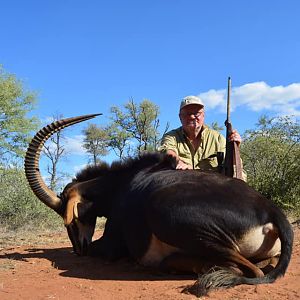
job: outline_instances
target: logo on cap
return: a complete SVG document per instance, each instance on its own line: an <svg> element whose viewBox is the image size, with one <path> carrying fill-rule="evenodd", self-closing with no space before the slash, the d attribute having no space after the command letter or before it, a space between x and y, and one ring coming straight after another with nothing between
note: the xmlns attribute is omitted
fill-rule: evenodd
<svg viewBox="0 0 300 300"><path fill-rule="evenodd" d="M193 96L188 96L184 98L183 98L180 105L180 109L181 109L186 106L189 105L193 104L202 105L200 106L204 107L204 105L202 101L199 97Z"/></svg>

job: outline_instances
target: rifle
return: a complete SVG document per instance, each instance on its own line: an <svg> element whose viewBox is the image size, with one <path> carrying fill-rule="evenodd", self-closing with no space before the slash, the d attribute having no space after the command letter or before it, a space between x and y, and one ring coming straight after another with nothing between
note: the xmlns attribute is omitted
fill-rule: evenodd
<svg viewBox="0 0 300 300"><path fill-rule="evenodd" d="M240 155L240 151L237 142L230 141L229 138L232 132L232 125L230 121L230 105L231 83L231 79L232 78L228 77L227 101L227 118L225 122L226 130L226 152L224 166L225 175L230 177L234 177L240 179L242 179L242 165Z"/></svg>

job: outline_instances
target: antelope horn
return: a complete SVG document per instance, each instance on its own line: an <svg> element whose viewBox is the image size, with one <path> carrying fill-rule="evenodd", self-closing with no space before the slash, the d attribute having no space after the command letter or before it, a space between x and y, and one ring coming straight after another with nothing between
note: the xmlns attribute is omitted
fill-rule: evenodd
<svg viewBox="0 0 300 300"><path fill-rule="evenodd" d="M63 215L63 204L61 199L57 196L55 192L48 188L41 176L39 168L39 163L40 153L45 143L55 132L59 131L64 128L75 124L81 122L91 119L102 114L90 114L76 117L68 118L56 121L44 127L36 133L30 143L26 152L24 165L25 169L25 174L30 187L34 193L42 202L55 211L60 215Z"/></svg>

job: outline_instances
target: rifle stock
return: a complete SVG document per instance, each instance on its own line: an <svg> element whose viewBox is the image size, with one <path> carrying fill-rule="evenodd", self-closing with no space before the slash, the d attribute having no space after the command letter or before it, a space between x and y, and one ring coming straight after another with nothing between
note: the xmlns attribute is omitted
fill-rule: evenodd
<svg viewBox="0 0 300 300"><path fill-rule="evenodd" d="M230 103L231 83L231 79L229 76L228 80L227 99L227 118L225 122L226 130L226 152L224 166L224 172L226 176L233 177L240 179L242 179L243 176L242 171L242 165L240 155L240 150L238 145L237 142L231 141L230 142L229 138L232 132L232 125L230 121Z"/></svg>

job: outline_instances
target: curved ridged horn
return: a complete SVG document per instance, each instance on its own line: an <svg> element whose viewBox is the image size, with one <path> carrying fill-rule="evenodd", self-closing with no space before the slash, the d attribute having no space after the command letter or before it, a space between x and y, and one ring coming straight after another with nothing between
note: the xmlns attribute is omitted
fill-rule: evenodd
<svg viewBox="0 0 300 300"><path fill-rule="evenodd" d="M39 163L40 153L46 141L56 132L64 128L75 124L81 122L91 119L102 114L90 114L76 117L68 118L56 121L44 127L35 134L28 147L25 157L25 161L24 165L25 169L25 174L28 182L32 190L37 197L45 204L61 215L63 214L62 207L62 203L61 199L57 196L55 192L48 188L43 180L39 170Z"/></svg>

